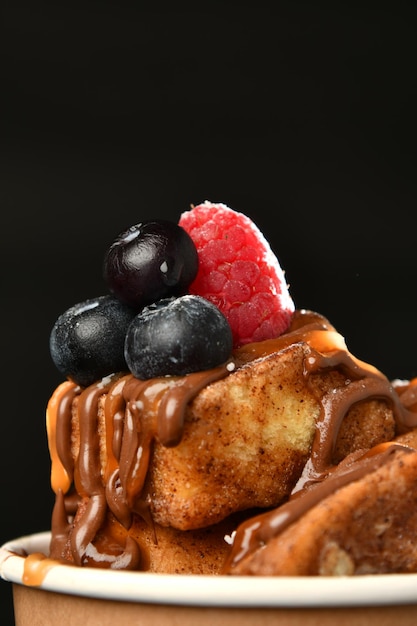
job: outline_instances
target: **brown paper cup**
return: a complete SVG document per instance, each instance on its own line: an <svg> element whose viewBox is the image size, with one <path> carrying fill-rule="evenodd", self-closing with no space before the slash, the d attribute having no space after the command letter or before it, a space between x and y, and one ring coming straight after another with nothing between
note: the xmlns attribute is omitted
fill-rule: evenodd
<svg viewBox="0 0 417 626"><path fill-rule="evenodd" d="M16 626L78 626L137 625L144 626L196 626L211 626L215 623L227 626L300 626L357 626L409 626L417 624L417 574L346 577L252 577L171 575L123 572L76 567L49 562L49 566L37 582L25 576L26 555L40 553L47 554L50 533L40 533L8 542L0 550L0 576L13 585L13 592Z"/></svg>

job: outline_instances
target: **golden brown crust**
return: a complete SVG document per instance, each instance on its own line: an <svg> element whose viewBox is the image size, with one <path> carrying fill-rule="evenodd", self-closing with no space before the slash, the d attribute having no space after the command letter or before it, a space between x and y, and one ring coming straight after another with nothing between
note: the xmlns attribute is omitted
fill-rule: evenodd
<svg viewBox="0 0 417 626"><path fill-rule="evenodd" d="M174 447L166 447L155 440L145 488L155 523L183 530L207 527L220 521L235 512L257 507L266 508L277 506L287 498L297 481L310 452L317 419L320 413L318 395L344 384L346 376L336 370L315 375L309 386L303 374L304 362L309 349L304 343L297 343L282 351L247 364L228 377L205 387L187 408L183 436L180 444ZM372 400L352 407L341 424L332 461L336 463L352 451L369 448L394 437L395 424L392 412L384 401ZM104 392L99 402L98 431L99 435L101 472L105 474L107 456L103 408L105 397ZM72 434L72 454L76 459L79 449L79 429L76 397L73 405Z"/></svg>
<svg viewBox="0 0 417 626"><path fill-rule="evenodd" d="M417 526L417 451L411 453L397 452L391 461L357 481L350 483L322 501L264 546L237 564L233 573L243 575L282 575L286 576L305 575L348 575L417 572L417 545L415 541L415 533Z"/></svg>
<svg viewBox="0 0 417 626"><path fill-rule="evenodd" d="M151 510L155 520L161 524L183 529L202 527L218 522L230 513L252 507L276 507L287 498L296 483L309 456L317 419L320 413L320 403L316 395L320 387L322 393L333 387L345 384L346 376L340 372L328 372L317 375L312 389L303 375L304 361L309 352L306 344L297 343L280 352L251 363L227 378L205 388L188 408L182 442L176 448L166 448L156 443L149 473L148 488L152 496ZM348 454L359 449L366 449L394 438L395 424L392 412L385 401L373 400L353 406L343 420L337 440L333 462L337 463Z"/></svg>
<svg viewBox="0 0 417 626"><path fill-rule="evenodd" d="M395 437L396 429L395 421L392 410L386 401L376 399L372 399L352 406L341 423L337 438L333 456L331 462L336 465L344 458L353 451L370 448L381 443L389 441ZM340 371L336 369L328 371L321 371L309 377L309 385L319 397L332 390L345 386L348 377Z"/></svg>
<svg viewBox="0 0 417 626"><path fill-rule="evenodd" d="M164 527L152 521L146 521L137 515L133 515L133 521L129 529L125 529L122 525L118 524L111 513L109 512L103 525L97 534L94 543L96 554L120 553L128 538L134 539L140 550L140 569L144 571L171 574L215 575L220 573L225 559L229 550L229 543L225 538L230 537L236 526L244 519L242 515L229 517L221 522L204 529L185 531ZM53 558L73 563L74 557L71 548L71 541L74 525L69 531L68 537L59 552L54 550ZM88 504L88 498L84 498L79 504L76 516L76 521L83 516ZM96 558L92 563L86 555L83 564L101 567Z"/></svg>
<svg viewBox="0 0 417 626"><path fill-rule="evenodd" d="M287 495L296 481L308 456L314 432L314 424L319 411L318 403L305 385L301 374L304 351L300 344L278 355L274 355L243 367L231 376L205 388L188 408L182 442L174 448L166 448L156 443L149 475L149 490L152 494L152 514L159 523L183 529L202 527L218 522L232 512L254 507L276 506Z"/></svg>
<svg viewBox="0 0 417 626"><path fill-rule="evenodd" d="M257 508L264 509L277 507L287 499L296 484L309 457L321 407L320 397L331 389L345 386L349 376L340 369L322 370L306 379L305 362L311 353L310 346L300 341L279 351L247 363L225 378L206 386L187 407L183 435L179 445L167 448L156 439L153 444L146 480L140 499L149 509L153 524L146 524L134 515L134 525L128 530L115 521L111 510L107 511L104 524L96 539L97 544L113 535L120 544L129 533L140 544L146 544L149 555L140 567L154 571L181 571L191 573L215 573L228 547L223 540L225 528L229 534L231 515ZM372 400L353 405L342 422L331 462L336 463L355 450L368 449L381 442L392 440L395 434L395 423L392 411L384 400ZM109 456L107 446L104 407L106 396L104 391L98 402L97 426L102 485L106 486L106 468ZM72 409L71 453L74 460L78 458L80 447L80 430L76 396ZM75 520L80 519L88 498L84 498ZM199 566L194 560L196 553L204 555ZM153 528L158 530L158 543L153 543ZM65 558L71 558L68 544Z"/></svg>
<svg viewBox="0 0 417 626"><path fill-rule="evenodd" d="M129 535L135 538L139 545L143 546L142 554L144 555L143 567L146 571L173 574L197 574L212 575L219 574L229 549L229 545L224 538L230 536L239 520L233 516L215 525L202 529L183 531L172 528L163 527L157 524L152 527L148 525L140 518L136 517L133 525L129 530Z"/></svg>

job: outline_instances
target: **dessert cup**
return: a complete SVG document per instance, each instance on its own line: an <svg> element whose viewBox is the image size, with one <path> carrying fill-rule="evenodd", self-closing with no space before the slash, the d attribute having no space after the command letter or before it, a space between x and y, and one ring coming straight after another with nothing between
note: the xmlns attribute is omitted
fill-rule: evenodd
<svg viewBox="0 0 417 626"><path fill-rule="evenodd" d="M44 532L11 540L0 548L0 576L13 585L13 592L16 626L37 626L85 624L92 626L139 624L143 626L165 626L174 624L207 626L216 623L228 626L266 626L270 624L292 626L329 626L335 624L344 625L413 626L417 620L417 574L344 577L268 577L169 575L75 567L52 562L37 560L35 554L48 552L50 533ZM28 577L28 555L32 555L35 566ZM36 571L36 563L41 564Z"/></svg>

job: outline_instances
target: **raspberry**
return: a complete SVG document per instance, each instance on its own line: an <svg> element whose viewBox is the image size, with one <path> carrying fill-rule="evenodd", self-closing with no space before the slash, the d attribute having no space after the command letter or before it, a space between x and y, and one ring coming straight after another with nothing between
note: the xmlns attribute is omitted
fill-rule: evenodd
<svg viewBox="0 0 417 626"><path fill-rule="evenodd" d="M251 342L277 337L288 329L295 308L286 283L283 270L262 233L250 218L243 214L235 211L223 204L207 201L181 214L179 223L190 235L197 249L199 258L199 269L196 277L189 287L189 293L205 297L219 308L229 321L232 331L235 348Z"/></svg>

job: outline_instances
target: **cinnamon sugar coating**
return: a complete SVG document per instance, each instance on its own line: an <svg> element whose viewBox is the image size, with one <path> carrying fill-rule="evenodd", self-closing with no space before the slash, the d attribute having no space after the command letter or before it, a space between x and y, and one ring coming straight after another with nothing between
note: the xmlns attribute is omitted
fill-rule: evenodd
<svg viewBox="0 0 417 626"><path fill-rule="evenodd" d="M385 376L372 366L360 361L348 352L343 339L322 315L297 310L290 331L276 339L245 346L234 353L234 362L212 370L181 377L166 377L142 381L122 372L83 389L66 381L54 392L47 409L48 436L52 462L51 481L57 498L52 518L51 556L81 565L171 572L176 558L182 573L224 573L224 564L246 543L239 531L261 511L280 510L287 502L319 483L328 483L327 476L350 455L377 448L400 434L404 437L417 423L417 414L409 409L415 399L413 390L401 389L405 404ZM334 541L327 548L327 562L335 562L334 571L349 569L347 557ZM253 551L233 563L225 573L239 573L240 563L253 557ZM231 549L225 542L223 536L238 531ZM202 554L205 565L197 563Z"/></svg>
<svg viewBox="0 0 417 626"><path fill-rule="evenodd" d="M399 451L391 460L374 471L343 487L323 500L262 547L241 561L232 573L241 575L262 575L309 576L314 575L335 576L417 572L417 545L415 540L417 524L417 451L410 453Z"/></svg>

